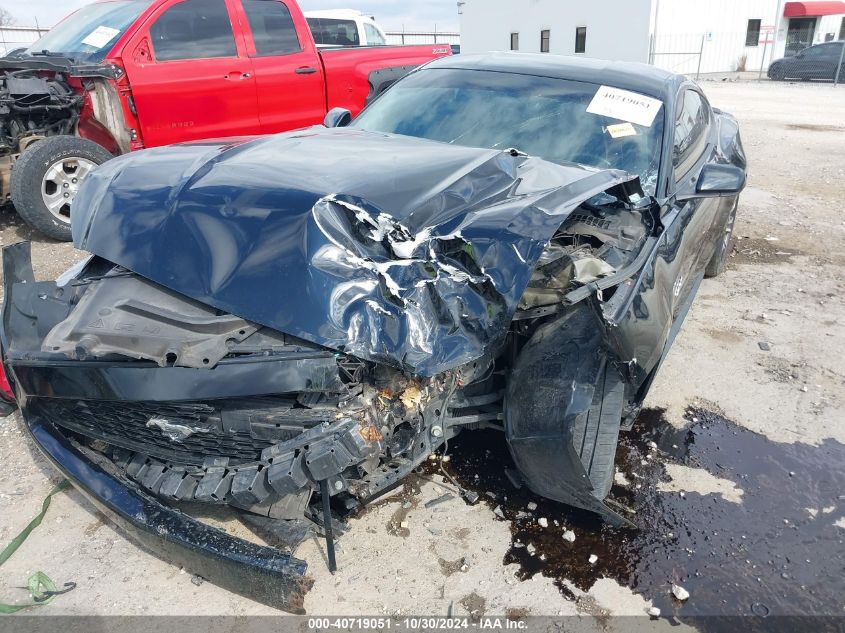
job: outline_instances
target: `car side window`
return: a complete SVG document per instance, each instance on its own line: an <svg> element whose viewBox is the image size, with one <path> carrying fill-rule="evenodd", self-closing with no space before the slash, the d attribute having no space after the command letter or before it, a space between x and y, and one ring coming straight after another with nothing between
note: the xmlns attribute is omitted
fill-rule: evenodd
<svg viewBox="0 0 845 633"><path fill-rule="evenodd" d="M835 43L831 44L826 44L820 47L822 51L820 56L825 58L838 60L839 55L841 50L841 45Z"/></svg>
<svg viewBox="0 0 845 633"><path fill-rule="evenodd" d="M168 8L149 29L156 60L161 61L230 57L237 57L234 35L225 0L186 0Z"/></svg>
<svg viewBox="0 0 845 633"><path fill-rule="evenodd" d="M286 5L278 0L242 0L242 4L247 17L254 42L257 56L281 55L298 52L302 49L290 11Z"/></svg>
<svg viewBox="0 0 845 633"><path fill-rule="evenodd" d="M380 32L376 28L370 24L364 23L364 28L366 35L368 45L385 45L386 43Z"/></svg>
<svg viewBox="0 0 845 633"><path fill-rule="evenodd" d="M834 50L838 59L839 47L835 44L823 44L809 48L805 51L805 57L817 59L829 58L834 57Z"/></svg>
<svg viewBox="0 0 845 633"><path fill-rule="evenodd" d="M690 170L700 157L707 145L707 131L709 127L709 109L707 104L697 91L687 88L683 93L682 101L677 105L674 128L673 163L676 178L680 178Z"/></svg>

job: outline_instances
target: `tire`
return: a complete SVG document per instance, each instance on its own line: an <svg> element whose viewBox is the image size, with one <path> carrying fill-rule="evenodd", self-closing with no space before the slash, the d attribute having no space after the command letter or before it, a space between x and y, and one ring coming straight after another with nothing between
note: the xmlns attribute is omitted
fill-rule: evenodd
<svg viewBox="0 0 845 633"><path fill-rule="evenodd" d="M619 373L610 363L606 363L595 390L591 407L586 415L580 417L573 429L573 442L593 487L595 496L599 499L606 497L612 485L615 469L614 464L624 402L624 384Z"/></svg>
<svg viewBox="0 0 845 633"><path fill-rule="evenodd" d="M34 143L25 149L15 163L12 171L10 191L12 201L19 215L32 227L50 238L62 241L71 241L70 205L82 181L89 171L113 157L109 152L94 142L74 136L54 136Z"/></svg>
<svg viewBox="0 0 845 633"><path fill-rule="evenodd" d="M734 240L734 229L738 205L738 199L736 200L726 223L724 233L711 259L705 269L705 278L713 278L718 276L725 270L728 258L732 249Z"/></svg>
<svg viewBox="0 0 845 633"><path fill-rule="evenodd" d="M626 383L622 374L608 358L602 320L590 307L581 303L557 318L538 327L518 354L507 381L504 402L505 437L516 465L528 488L539 495L597 513L614 525L631 525L602 502L613 482L616 447L624 408Z"/></svg>

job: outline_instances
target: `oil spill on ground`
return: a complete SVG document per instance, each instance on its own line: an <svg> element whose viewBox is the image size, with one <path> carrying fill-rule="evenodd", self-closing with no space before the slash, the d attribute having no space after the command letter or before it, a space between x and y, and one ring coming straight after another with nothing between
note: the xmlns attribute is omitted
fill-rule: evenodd
<svg viewBox="0 0 845 633"><path fill-rule="evenodd" d="M407 516L418 507L421 481L413 474L402 481L402 489L400 493L392 492L380 499L369 504L353 513L349 516L358 516L374 508L384 505L397 504L398 506L388 521L385 527L388 534L405 538L410 537L410 530L406 524Z"/></svg>
<svg viewBox="0 0 845 633"><path fill-rule="evenodd" d="M564 594L573 597L564 580L586 591L601 577L611 578L652 600L666 615L842 615L845 586L845 529L834 524L845 514L845 445L828 439L820 446L775 443L708 411L690 408L686 413L687 427L675 429L658 410L643 411L631 432L622 434L616 463L631 485L614 485L610 498L634 510L639 530L610 528L591 514L551 502L511 484L502 467L513 465L501 436L493 432L464 433L450 444L450 469L462 485L478 492L491 508L499 506L505 518L511 521L512 545L503 562L519 564L522 579L539 573L555 579ZM668 480L666 462L704 469L717 477L732 481L744 491L741 504L734 503L712 494L659 492L657 483ZM687 588L692 598L681 604L669 592L673 582ZM577 534L573 544L561 538L566 528ZM538 525L539 517L547 518L548 529ZM591 553L599 557L595 565L588 562ZM526 510L530 501L538 505L535 511ZM817 510L814 518L806 508Z"/></svg>

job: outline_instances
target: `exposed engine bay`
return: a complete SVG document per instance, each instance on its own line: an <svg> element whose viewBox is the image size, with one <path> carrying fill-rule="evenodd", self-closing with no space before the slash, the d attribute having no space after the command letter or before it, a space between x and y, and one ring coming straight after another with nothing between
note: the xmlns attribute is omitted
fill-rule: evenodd
<svg viewBox="0 0 845 633"><path fill-rule="evenodd" d="M45 78L42 73L30 70L4 71L0 79L0 157L22 152L29 143L47 136L71 134L78 121L83 102L83 97L75 93L61 73Z"/></svg>
<svg viewBox="0 0 845 633"><path fill-rule="evenodd" d="M654 222L651 217L606 194L583 203L574 211L555 234L540 259L519 305L520 311L544 306L559 305L570 291L614 274L628 266L642 249L647 237L654 231Z"/></svg>
<svg viewBox="0 0 845 633"><path fill-rule="evenodd" d="M46 56L31 58L0 58L0 198L9 198L12 166L26 150L42 139L58 137L78 138L81 143L90 142L101 146L109 156L129 151L130 133L123 118L121 102L116 88L111 80L119 77L121 71L113 66L85 65L79 67L66 58ZM22 201L15 200L16 206Z"/></svg>
<svg viewBox="0 0 845 633"><path fill-rule="evenodd" d="M0 150L4 153L19 153L33 137L70 133L78 119L84 97L76 95L60 73L48 79L33 71L22 70L4 73L0 81L0 137Z"/></svg>
<svg viewBox="0 0 845 633"><path fill-rule="evenodd" d="M0 76L0 199L7 197L10 191L10 171L15 158L31 144L46 137L72 134L77 126L85 97L75 93L61 73L46 77L37 71L29 70L6 70Z"/></svg>

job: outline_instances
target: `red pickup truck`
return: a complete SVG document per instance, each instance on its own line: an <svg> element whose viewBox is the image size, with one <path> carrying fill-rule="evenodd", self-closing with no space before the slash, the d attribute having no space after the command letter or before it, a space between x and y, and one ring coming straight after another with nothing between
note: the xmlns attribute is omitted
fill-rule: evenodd
<svg viewBox="0 0 845 633"><path fill-rule="evenodd" d="M80 182L89 171L112 156L139 149L191 140L273 133L321 123L329 110L340 106L355 115L365 103L411 69L434 58L451 54L449 45L353 47L318 50L302 11L294 0L100 0L73 13L24 52L0 60L0 199L10 197L19 214L31 225L55 239L70 240L70 206Z"/></svg>

